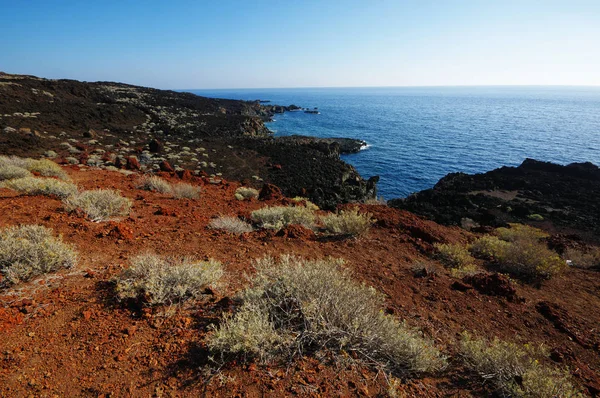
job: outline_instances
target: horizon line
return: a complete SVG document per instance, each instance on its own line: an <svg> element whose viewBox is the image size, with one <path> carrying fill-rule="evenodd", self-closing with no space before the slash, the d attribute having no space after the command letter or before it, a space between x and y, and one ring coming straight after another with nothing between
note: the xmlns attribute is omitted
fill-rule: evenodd
<svg viewBox="0 0 600 398"><path fill-rule="evenodd" d="M165 89L175 91L200 90L261 90L294 89L323 89L346 88L491 88L495 87L499 88L506 87L541 87L558 88L562 87L595 88L600 88L600 84L590 84L586 85L582 84L475 84L473 85L466 84L462 85L401 85L379 86L306 86L284 87L246 87L216 88L187 88L183 89L179 88L175 89Z"/></svg>

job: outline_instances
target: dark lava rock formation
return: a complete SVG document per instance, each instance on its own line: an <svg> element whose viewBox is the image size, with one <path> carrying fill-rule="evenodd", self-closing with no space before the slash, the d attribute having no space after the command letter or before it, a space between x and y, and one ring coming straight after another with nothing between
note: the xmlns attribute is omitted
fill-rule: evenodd
<svg viewBox="0 0 600 398"><path fill-rule="evenodd" d="M408 210L446 225L460 225L465 218L469 218L482 225L495 227L504 225L509 222L520 222L540 226L551 226L563 232L573 232L580 233L589 237L600 236L600 170L596 165L589 163L575 163L564 166L530 159L526 159L519 167L503 167L486 173L472 175L461 173L452 173L441 179L433 188L416 193L404 199L395 199L388 202L390 206Z"/></svg>
<svg viewBox="0 0 600 398"><path fill-rule="evenodd" d="M340 153L357 152L365 142L355 140L296 137L274 138L264 123L278 113L299 109L296 105L285 106L266 104L260 102L205 98L189 93L161 90L111 82L88 83L71 80L51 80L28 76L0 73L0 154L35 157L46 156L65 163L106 168L111 167L137 169L148 172L168 169L180 172L186 169L198 174L237 180L248 180L258 187L264 182L277 184L286 195L307 195L321 207L333 207L340 202L365 200L374 196L376 179L364 181L354 168L339 159Z"/></svg>

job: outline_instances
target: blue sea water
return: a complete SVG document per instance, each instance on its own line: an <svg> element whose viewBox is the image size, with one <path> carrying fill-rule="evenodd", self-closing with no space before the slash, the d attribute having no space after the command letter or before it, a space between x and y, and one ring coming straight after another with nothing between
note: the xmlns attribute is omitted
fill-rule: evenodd
<svg viewBox="0 0 600 398"><path fill-rule="evenodd" d="M441 177L451 172L481 173L504 165L517 166L527 157L563 164L588 161L600 165L600 87L391 87L387 88L343 88L187 90L208 97L250 100L270 100L272 104L287 105L294 104L309 108L318 107L320 115L290 112L278 116L267 126L278 135L302 134L323 137L347 137L364 139L369 147L357 154L344 155L343 159L351 164L365 177L380 175L379 194L387 199L406 196L411 193L432 187Z"/></svg>

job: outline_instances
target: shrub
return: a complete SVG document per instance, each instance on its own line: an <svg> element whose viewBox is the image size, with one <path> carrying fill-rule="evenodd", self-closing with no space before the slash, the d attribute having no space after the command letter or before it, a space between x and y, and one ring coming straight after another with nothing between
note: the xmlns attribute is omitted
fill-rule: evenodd
<svg viewBox="0 0 600 398"><path fill-rule="evenodd" d="M67 173L57 164L51 160L45 159L38 160L27 158L21 158L14 156L8 157L4 156L0 156L0 164L12 166L25 169L31 172L35 172L44 177L57 177L64 180L68 180L69 178Z"/></svg>
<svg viewBox="0 0 600 398"><path fill-rule="evenodd" d="M172 190L171 184L163 179L157 176L146 176L141 179L138 183L137 187L140 189L162 193L170 193Z"/></svg>
<svg viewBox="0 0 600 398"><path fill-rule="evenodd" d="M235 192L235 198L238 200L249 200L255 198L257 198L259 194L258 190L248 187L239 187Z"/></svg>
<svg viewBox="0 0 600 398"><path fill-rule="evenodd" d="M362 360L396 373L406 375L435 371L445 367L445 359L429 340L425 339L420 333L381 311L384 296L372 288L354 281L346 270L341 267L343 261L334 259L320 260L307 260L292 256L282 256L279 261L267 257L257 261L255 265L257 272L252 281L252 285L242 293L242 306L236 314L224 318L220 326L215 329L208 338L208 346L213 352L244 357L257 357L263 360L274 357L290 358L317 351L352 352Z"/></svg>
<svg viewBox="0 0 600 398"><path fill-rule="evenodd" d="M173 196L178 199L184 199L182 198L191 199L199 199L200 188L186 183L179 183L172 186Z"/></svg>
<svg viewBox="0 0 600 398"><path fill-rule="evenodd" d="M587 251L571 249L566 250L563 256L566 260L570 261L573 267L586 269L593 268L600 268L600 248L597 247Z"/></svg>
<svg viewBox="0 0 600 398"><path fill-rule="evenodd" d="M495 230L495 234L501 239L508 242L516 242L526 240L537 240L548 237L548 234L541 230L530 226L521 224L513 223L509 224L510 228L506 228L502 227Z"/></svg>
<svg viewBox="0 0 600 398"><path fill-rule="evenodd" d="M63 243L60 237L56 238L52 235L52 230L39 225L23 225L5 228L0 231L0 272L4 278L2 284L8 285L29 280L36 276L56 271L63 268L73 268L77 261L77 254L70 245Z"/></svg>
<svg viewBox="0 0 600 398"><path fill-rule="evenodd" d="M239 234L246 233L254 231L253 230L252 226L236 217L228 216L221 216L214 219L210 222L209 227L215 229L224 230L231 233Z"/></svg>
<svg viewBox="0 0 600 398"><path fill-rule="evenodd" d="M27 177L32 177L31 173L26 169L9 164L5 164L0 161L0 181L16 179Z"/></svg>
<svg viewBox="0 0 600 398"><path fill-rule="evenodd" d="M319 209L319 207L308 199L309 198L301 197L298 196L291 199L291 200L295 202L300 202L304 203L305 207L313 211L318 211Z"/></svg>
<svg viewBox="0 0 600 398"><path fill-rule="evenodd" d="M365 234L369 229L372 223L372 213L359 213L357 207L350 210L343 210L336 214L330 214L320 218L324 226L327 231L332 234L341 235L357 236Z"/></svg>
<svg viewBox="0 0 600 398"><path fill-rule="evenodd" d="M152 254L144 254L132 259L130 267L124 270L116 279L116 295L119 300L133 299L141 301L148 305L157 305L177 303L182 302L188 299L200 297L207 288L216 284L223 274L222 264L214 260L204 261L197 261L191 258L167 258Z"/></svg>
<svg viewBox="0 0 600 398"><path fill-rule="evenodd" d="M42 159L38 160L28 159L28 165L27 169L32 172L35 172L42 176L47 177L55 177L59 178L63 180L68 180L69 178L68 174L56 163L50 160L46 159Z"/></svg>
<svg viewBox="0 0 600 398"><path fill-rule="evenodd" d="M501 394L516 397L537 397L542 398L565 397L576 397L581 396L570 381L570 375L567 371L543 366L537 359L544 354L542 347L536 347L528 345L521 346L513 343L502 341L496 338L490 342L483 339L474 339L465 331L460 342L460 349L466 365L471 370L475 372L484 380L492 383Z"/></svg>
<svg viewBox="0 0 600 398"><path fill-rule="evenodd" d="M48 196L53 195L64 198L77 193L77 186L72 183L51 178L25 177L6 181L2 183L3 187L11 189L26 195L44 195Z"/></svg>
<svg viewBox="0 0 600 398"><path fill-rule="evenodd" d="M471 246L471 252L475 255L482 258L487 259L492 259L500 253L504 253L512 243L502 240L496 236L485 235L476 240Z"/></svg>
<svg viewBox="0 0 600 398"><path fill-rule="evenodd" d="M123 216L128 215L132 204L131 200L120 195L118 191L103 189L85 191L71 196L63 200L67 211L72 211L79 209L86 213L92 221L105 221L114 217Z"/></svg>
<svg viewBox="0 0 600 398"><path fill-rule="evenodd" d="M473 243L472 250L474 254L492 261L501 272L506 272L514 276L527 280L535 280L548 279L566 269L566 262L556 253L550 250L545 243L539 240L547 236L543 231L528 226L517 224L511 224L511 228L498 228L495 232L498 236L484 236Z"/></svg>
<svg viewBox="0 0 600 398"><path fill-rule="evenodd" d="M460 244L434 244L438 252L436 257L447 267L452 269L457 268L469 268L475 264L475 260L470 254L466 247Z"/></svg>
<svg viewBox="0 0 600 398"><path fill-rule="evenodd" d="M251 215L252 220L257 223L260 227L270 229L280 229L291 224L298 224L311 229L314 227L315 217L314 213L309 209L305 207L292 207L278 206L270 207L268 206L261 209L253 211Z"/></svg>

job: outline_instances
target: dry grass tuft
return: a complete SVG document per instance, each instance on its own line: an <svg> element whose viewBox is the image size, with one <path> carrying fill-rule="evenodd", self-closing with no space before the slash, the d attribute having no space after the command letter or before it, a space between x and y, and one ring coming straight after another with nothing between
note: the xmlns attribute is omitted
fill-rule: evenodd
<svg viewBox="0 0 600 398"><path fill-rule="evenodd" d="M179 183L172 186L172 192L174 197L178 199L198 199L200 192L200 188L186 183Z"/></svg>
<svg viewBox="0 0 600 398"><path fill-rule="evenodd" d="M145 176L138 182L137 187L140 189L162 193L170 193L172 190L171 184L165 180L157 176Z"/></svg>
<svg viewBox="0 0 600 398"><path fill-rule="evenodd" d="M116 217L125 216L129 214L132 204L131 200L120 195L118 191L104 189L84 191L78 194L70 196L62 201L67 211L72 211L79 209L86 213L92 221L105 221Z"/></svg>
<svg viewBox="0 0 600 398"><path fill-rule="evenodd" d="M351 353L366 363L402 375L434 372L445 367L445 359L429 340L405 324L382 312L383 296L374 289L354 281L343 267L340 259L308 260L292 256L283 256L277 261L269 257L256 261L255 265L257 272L252 281L252 286L244 291L241 296L243 303L239 311L232 316L227 316L208 338L208 345L211 350L223 357L232 356L265 360L272 358L292 358L315 352Z"/></svg>
<svg viewBox="0 0 600 398"><path fill-rule="evenodd" d="M132 259L131 266L123 271L116 279L116 293L119 300L131 299L138 300L148 305L158 305L179 303L186 300L200 297L208 287L214 286L224 274L221 264L215 260L203 261L198 261L191 258L167 258L152 254L144 254Z"/></svg>
<svg viewBox="0 0 600 398"><path fill-rule="evenodd" d="M77 255L71 245L63 243L60 237L54 237L51 229L36 225L24 225L5 228L0 231L0 272L3 277L0 285L10 285L29 280L34 277L61 269L74 267L77 261Z"/></svg>
<svg viewBox="0 0 600 398"><path fill-rule="evenodd" d="M53 195L63 198L76 194L78 190L77 186L72 183L51 178L40 178L31 176L27 177L4 181L0 186L17 191L18 192L27 195L44 195L48 196Z"/></svg>
<svg viewBox="0 0 600 398"><path fill-rule="evenodd" d="M321 220L327 232L337 235L343 235L356 237L365 234L371 226L373 222L371 213L359 213L358 208L354 208L350 210L343 210L336 214L331 214L321 217Z"/></svg>
<svg viewBox="0 0 600 398"><path fill-rule="evenodd" d="M492 383L499 393L504 396L521 397L552 398L558 397L565 398L580 397L580 394L570 381L570 375L568 371L549 367L542 365L538 360L545 354L542 348L529 345L522 346L517 344L502 341L497 338L491 341L483 339L474 339L468 333L464 331L460 344L460 349L467 367L480 376L484 381Z"/></svg>
<svg viewBox="0 0 600 398"><path fill-rule="evenodd" d="M254 231L251 225L241 220L237 217L229 216L221 216L210 221L209 228L215 229L224 230L231 233L238 234L248 233Z"/></svg>
<svg viewBox="0 0 600 398"><path fill-rule="evenodd" d="M253 221L257 223L260 227L270 229L281 229L288 225L294 224L298 224L310 229L314 228L315 218L313 211L305 207L298 206L294 207L277 206L271 207L268 206L252 212L251 217Z"/></svg>
<svg viewBox="0 0 600 398"><path fill-rule="evenodd" d="M259 196L259 191L253 188L247 187L239 187L235 192L235 198L238 200L248 200L256 198Z"/></svg>

